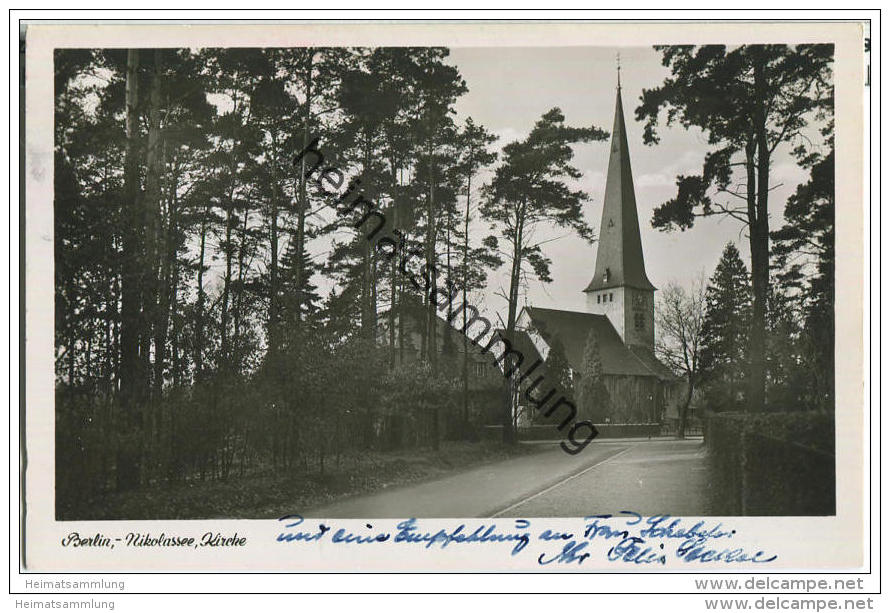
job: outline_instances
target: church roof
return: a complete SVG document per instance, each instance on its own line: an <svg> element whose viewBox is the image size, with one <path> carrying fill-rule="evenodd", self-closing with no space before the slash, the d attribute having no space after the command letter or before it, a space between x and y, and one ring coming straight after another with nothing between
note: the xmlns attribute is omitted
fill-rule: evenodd
<svg viewBox="0 0 890 613"><path fill-rule="evenodd" d="M604 375L624 375L657 377L663 380L672 380L676 378L671 371L658 360L651 351L643 347L630 348L624 344L620 336L606 316L589 313L532 307L525 307L534 328L550 346L554 337L558 337L564 346L566 358L574 371L581 372L583 368L583 358L588 336L592 330L597 336L600 348L600 356Z"/></svg>
<svg viewBox="0 0 890 613"><path fill-rule="evenodd" d="M663 363L648 348L636 345L631 345L628 349L662 380L673 380L678 377Z"/></svg>
<svg viewBox="0 0 890 613"><path fill-rule="evenodd" d="M509 338L512 348L520 352L523 357L522 365L527 367L532 364L537 360L545 361L540 354L533 341L526 331L519 329L515 329L511 338ZM500 328L496 331L501 338L507 340L508 336L505 329Z"/></svg>
<svg viewBox="0 0 890 613"><path fill-rule="evenodd" d="M615 119L612 134L603 210L599 234L594 276L584 292L589 292L626 285L641 289L650 290L656 289L646 275L640 235L640 231L620 89L619 85L616 97Z"/></svg>
<svg viewBox="0 0 890 613"><path fill-rule="evenodd" d="M413 350L419 350L421 331L428 315L427 307L416 296L406 294L401 297L400 309L397 316L402 315L405 321L406 345ZM461 329L461 320L459 316L454 320L453 325L441 317L437 311L435 318L437 350L441 353L448 342L455 352L462 353L464 340L468 338L463 333ZM384 345L388 343L388 318L384 316L378 319L378 342ZM470 343L468 347L469 355L476 361L490 360L492 356L490 350L482 354L477 346ZM389 314L387 309L383 314Z"/></svg>

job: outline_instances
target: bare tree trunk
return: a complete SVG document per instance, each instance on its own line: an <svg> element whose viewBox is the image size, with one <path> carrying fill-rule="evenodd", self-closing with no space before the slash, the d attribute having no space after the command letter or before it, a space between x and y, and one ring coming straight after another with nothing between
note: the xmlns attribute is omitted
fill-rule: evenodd
<svg viewBox="0 0 890 613"><path fill-rule="evenodd" d="M227 207L226 220L225 243L225 271L221 304L220 332L221 338L221 370L228 372L230 365L230 339L228 331L229 317L229 302L231 291L232 267L232 250L231 245L234 220L234 204L231 196Z"/></svg>
<svg viewBox="0 0 890 613"><path fill-rule="evenodd" d="M396 346L395 342L396 336L396 311L398 302L397 287L397 262L398 258L395 254L391 259L390 268L390 305L388 319L388 327L390 362L390 367L394 367L396 360ZM391 189L393 224L393 228L400 229L400 215L397 197L398 186L397 183L397 174L394 160L391 160ZM395 249L399 250L398 245Z"/></svg>
<svg viewBox="0 0 890 613"><path fill-rule="evenodd" d="M112 339L111 341L113 349L112 354L112 371L113 375L112 384L112 389L116 392L121 388L121 378L120 374L121 368L121 325L120 323L121 317L117 316L112 322ZM121 295L122 291L121 286L121 275L117 274L113 283L115 300L114 312L119 315L118 302L117 297Z"/></svg>
<svg viewBox="0 0 890 613"><path fill-rule="evenodd" d="M159 51L155 50L154 67L149 96L149 125L146 154L146 175L143 201L144 241L142 295L142 309L140 341L140 361L143 375L140 379L143 390L141 394L144 399L141 419L143 424L137 444L143 457L150 457L158 430L157 402L154 393L151 353L155 320L158 312L159 270L159 251L160 167L160 81L156 69Z"/></svg>
<svg viewBox="0 0 890 613"><path fill-rule="evenodd" d="M462 320L463 324L462 331L463 352L462 369L462 393L463 407L464 437L469 439L470 429L469 406L469 387L468 383L469 373L469 340L467 336L467 314L468 280L469 227L471 208L471 184L472 174L468 172L467 181L467 196L464 220L464 238L462 260L463 267L462 292Z"/></svg>
<svg viewBox="0 0 890 613"><path fill-rule="evenodd" d="M371 263L370 242L358 235L357 240L361 241L362 249L362 271L361 322L362 334L365 338L372 339L374 333L371 321L371 307L372 295L371 286L372 282L371 275Z"/></svg>
<svg viewBox="0 0 890 613"><path fill-rule="evenodd" d="M445 275L446 291L448 292L447 315L447 321L451 322L453 317L452 266L452 252L451 248L452 238L452 216L450 207L447 212L446 223L446 270ZM453 340L447 329L443 327L444 331L443 335L442 352L449 359L454 350L453 344ZM439 305L433 304L434 313Z"/></svg>
<svg viewBox="0 0 890 613"><path fill-rule="evenodd" d="M178 256L179 246L176 239L179 226L179 206L177 192L177 181L174 179L173 190L171 194L170 223L168 254L170 268L169 297L168 306L166 310L168 322L164 326L165 332L172 320L171 339L171 361L174 386L178 388L182 385L182 363L179 343L181 331L177 316L178 310L178 288L180 280L180 270Z"/></svg>
<svg viewBox="0 0 890 613"><path fill-rule="evenodd" d="M279 330L280 307L279 302L280 291L279 284L279 237L278 220L281 196L281 189L277 173L275 171L271 211L269 220L270 226L270 270L269 304L268 325L268 355L275 366L280 345Z"/></svg>
<svg viewBox="0 0 890 613"><path fill-rule="evenodd" d="M435 196L432 135L430 135L427 148L428 164L427 228L426 245L426 263L429 276L429 283L426 287L424 299L427 306L427 354L433 373L437 373L437 334L436 305L434 300L430 300L430 293L437 285L438 280L435 271L436 260L435 255L435 248L437 233L435 214Z"/></svg>
<svg viewBox="0 0 890 613"><path fill-rule="evenodd" d="M514 240L508 304L508 318L506 324L506 340L513 343L517 314L519 287L521 276L523 231L523 222L519 218ZM514 386L512 376L504 376L504 404L502 420L503 426L503 441L508 444L514 444L516 441L513 416ZM505 375L513 369L513 356L505 353L504 360L502 365L505 370Z"/></svg>
<svg viewBox="0 0 890 613"><path fill-rule="evenodd" d="M683 404L679 411L678 430L678 439L685 439L685 434L687 425L689 408L692 399L694 387L694 381L692 373L687 373L687 381L688 383L686 396Z"/></svg>
<svg viewBox="0 0 890 613"><path fill-rule="evenodd" d="M356 238L362 244L362 283L361 306L361 323L362 335L367 339L374 340L376 332L376 282L374 275L371 248L371 239L363 238L359 232ZM371 153L369 139L366 135L362 165L363 175L368 174L371 166Z"/></svg>
<svg viewBox="0 0 890 613"><path fill-rule="evenodd" d="M195 335L194 352L195 378L197 382L203 380L204 364L203 358L205 323L205 294L203 281L205 264L207 222L208 211L205 211L201 224L197 279L197 298L195 322Z"/></svg>
<svg viewBox="0 0 890 613"><path fill-rule="evenodd" d="M119 370L120 382L121 434L126 435L139 425L142 381L139 354L140 314L142 262L142 236L136 221L142 219L139 206L139 169L137 157L138 145L138 78L139 50L129 49L127 53L126 86L126 131L127 141L125 159L123 220L122 287L122 300L120 334L121 361ZM127 490L138 486L140 481L139 452L123 442L117 451L117 490Z"/></svg>
<svg viewBox="0 0 890 613"><path fill-rule="evenodd" d="M159 300L160 286L159 277L160 259L159 238L161 207L162 136L160 123L161 109L161 67L162 57L160 48L153 51L153 68L149 100L149 120L148 143L146 154L146 186L144 204L145 236L146 243L144 269L145 279L143 290L144 327L141 350L146 376L146 385L149 385L150 361L150 349L152 337L152 327L156 327L161 317ZM155 380L152 390L159 393L162 388L164 367L163 360L163 349L155 345ZM156 341L158 330L154 330Z"/></svg>
<svg viewBox="0 0 890 613"><path fill-rule="evenodd" d="M243 316L242 307L244 291L244 266L246 241L248 222L248 216L245 210L241 230L241 238L239 242L238 263L238 291L235 303L233 316L234 322L234 334L233 338L234 352L236 357L235 364L240 365L242 357L242 320Z"/></svg>
<svg viewBox="0 0 890 613"><path fill-rule="evenodd" d="M113 326L113 322L116 317L117 307L117 299L114 290L114 283L109 289L109 294L106 298L105 309L105 354L103 378L105 383L105 392L109 399L114 388L114 378L115 380L113 356L116 349L114 345Z"/></svg>
<svg viewBox="0 0 890 613"><path fill-rule="evenodd" d="M767 298L769 291L769 230L767 205L769 189L769 153L766 136L766 121L765 110L761 106L754 120L757 158L754 164L754 147L748 147L748 181L749 241L751 253L753 298L749 342L749 384L748 405L751 411L763 411L765 407L766 364L765 347ZM756 63L754 71L755 88L761 91L765 88L762 63ZM756 191L751 189L756 178Z"/></svg>
<svg viewBox="0 0 890 613"><path fill-rule="evenodd" d="M226 200L225 245L225 271L221 304L220 330L221 342L221 362L218 366L222 371L229 372L231 365L231 352L229 330L229 304L231 293L232 267L232 235L235 218L235 191L237 180L236 149L237 135L229 154L229 164L230 182ZM236 98L233 114L239 117L239 104Z"/></svg>
<svg viewBox="0 0 890 613"><path fill-rule="evenodd" d="M157 316L155 326L155 374L154 378L155 396L160 398L163 390L164 375L167 364L167 358L166 347L171 316L171 308L174 291L174 271L177 249L176 241L177 227L177 209L176 192L178 188L178 176L174 170L168 199L167 226L164 235L164 255L161 267L161 285L158 297ZM175 363L171 370L175 371Z"/></svg>
<svg viewBox="0 0 890 613"><path fill-rule="evenodd" d="M308 197L306 183L306 156L302 156L297 217L296 250L296 261L294 277L296 291L295 300L295 321L299 326L302 321L303 292L304 282L303 276L305 267L304 257L305 239L305 220L308 207ZM310 140L311 107L313 79L313 61L315 50L310 48L307 52L306 65L304 69L304 79L306 90L306 96L303 114L303 150L307 148Z"/></svg>

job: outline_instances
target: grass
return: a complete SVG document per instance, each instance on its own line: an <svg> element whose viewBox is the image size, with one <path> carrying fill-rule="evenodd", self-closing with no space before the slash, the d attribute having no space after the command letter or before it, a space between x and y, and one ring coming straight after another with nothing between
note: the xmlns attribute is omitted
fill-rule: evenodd
<svg viewBox="0 0 890 613"><path fill-rule="evenodd" d="M422 448L390 452L367 452L359 454L342 463L339 470L333 462L328 464L325 474L295 469L285 475L268 470L224 481L191 481L179 484L145 488L131 492L104 494L60 515L59 520L110 520L115 519L138 520L177 519L275 519L289 513L296 513L356 495L438 478L480 465L540 451L541 446L519 445L511 447L491 441L471 442L442 442L438 451Z"/></svg>

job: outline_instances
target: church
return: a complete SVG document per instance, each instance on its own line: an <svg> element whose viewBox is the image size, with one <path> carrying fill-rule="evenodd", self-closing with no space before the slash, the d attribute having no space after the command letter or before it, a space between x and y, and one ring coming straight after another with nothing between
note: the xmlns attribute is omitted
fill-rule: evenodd
<svg viewBox="0 0 890 613"><path fill-rule="evenodd" d="M551 349L558 343L570 368L573 381L583 372L585 351L591 334L595 336L599 351L602 384L607 391L605 406L595 415L578 414L581 419L589 418L596 423L637 424L662 422L674 411L680 385L677 376L654 355L654 296L656 289L646 274L619 81L604 200L593 278L583 290L586 295L586 311L571 311L525 306L517 321L518 335L516 339L526 350L538 355L525 356L546 361Z"/></svg>

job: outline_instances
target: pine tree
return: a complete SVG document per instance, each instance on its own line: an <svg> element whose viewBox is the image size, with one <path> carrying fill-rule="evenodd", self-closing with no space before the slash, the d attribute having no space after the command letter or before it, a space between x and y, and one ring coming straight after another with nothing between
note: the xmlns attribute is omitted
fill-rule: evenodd
<svg viewBox="0 0 890 613"><path fill-rule="evenodd" d="M330 117L336 106L335 102L350 55L348 50L337 48L309 48L292 48L280 61L286 74L295 75L298 86L298 96L301 100L298 119L302 124L302 130L294 137L301 151L306 149L314 136L325 141L336 121ZM295 192L296 218L293 233L293 254L298 260L307 254L307 241L320 234L318 227L313 229L307 221L313 202L313 196L308 187L307 166L307 157L303 156L297 169ZM307 262L291 262L290 271L295 277L289 281L292 287L303 287L306 280L302 276L311 265ZM306 311L300 303L302 295L290 296L294 312L298 315ZM301 320L289 324L299 328Z"/></svg>
<svg viewBox="0 0 890 613"><path fill-rule="evenodd" d="M138 202L140 193L138 155L138 112L139 50L130 48L127 53L125 110L126 109L126 142L124 192L121 215L125 220L125 230L122 242L122 258L125 267L122 272L121 345L120 373L121 391L120 397L124 428L138 428L140 406L144 399L142 389L144 375L141 371L139 357L140 332L142 319L140 310L142 271L142 233L138 223ZM122 490L138 487L140 479L139 457L133 452L122 448L118 455L117 488Z"/></svg>
<svg viewBox="0 0 890 613"><path fill-rule="evenodd" d="M815 373L810 372L803 333L804 329L802 315L804 307L799 294L782 292L782 287L778 282L774 282L768 303L767 358L767 405L770 410L799 410L808 406L811 381Z"/></svg>
<svg viewBox="0 0 890 613"><path fill-rule="evenodd" d="M600 347L596 333L592 329L586 341L580 378L580 389L578 395L581 415L595 423L605 423L612 415L610 397L604 383Z"/></svg>
<svg viewBox="0 0 890 613"><path fill-rule="evenodd" d="M748 343L748 328L750 319L751 297L749 274L734 243L727 243L706 291L706 308L702 336L702 371L707 382L708 395L715 409L737 409L744 397L743 383L747 375Z"/></svg>
<svg viewBox="0 0 890 613"><path fill-rule="evenodd" d="M546 371L549 378L549 383L557 389L557 393L564 395L570 400L575 397L575 393L571 367L566 356L564 345L558 336L554 336L550 344L550 347L545 364Z"/></svg>
<svg viewBox="0 0 890 613"><path fill-rule="evenodd" d="M461 312L462 329L466 332L468 317L469 295L472 291L483 287L486 280L486 268L498 268L503 263L496 251L483 244L471 249L470 223L473 216L473 178L483 168L493 163L497 157L496 153L489 151L489 147L496 139L495 135L475 123L472 118L467 118L457 140L458 162L455 167L455 171L465 183L465 204L463 212L463 227L457 231L457 235L463 239L459 247L460 255L460 287L462 295ZM469 436L469 339L465 332L462 336L463 348L461 370L463 413L465 433ZM449 322L453 315L449 310Z"/></svg>
<svg viewBox="0 0 890 613"><path fill-rule="evenodd" d="M284 254L281 259L281 269L283 280L282 321L287 329L287 335L304 327L310 327L320 310L320 297L312 277L318 272L320 267L312 261L304 241L304 252L299 258L296 252L298 243L296 237L292 237ZM302 267L299 272L296 267Z"/></svg>
<svg viewBox="0 0 890 613"><path fill-rule="evenodd" d="M677 195L654 210L653 225L664 229L692 227L697 216L721 215L735 219L746 225L751 255L752 299L750 319L748 402L754 412L765 407L767 310L770 291L770 230L769 225L770 171L781 145L812 140L802 134L806 126L818 121L830 121L833 105L832 65L834 48L832 44L772 45L742 45L730 48L722 45L683 45L655 47L663 56L662 64L670 70L670 76L657 88L645 90L636 117L647 120L643 139L651 145L659 141L654 129L659 120L702 129L713 148L705 157L701 174L677 176ZM800 145L793 150L798 159L806 159L806 149Z"/></svg>
<svg viewBox="0 0 890 613"><path fill-rule="evenodd" d="M826 131L829 147L826 153L811 156L807 161L810 171L808 182L801 184L787 202L784 214L786 225L772 235L777 261L777 286L798 303L801 318L800 343L800 368L805 372L806 384L802 387L804 406L829 410L834 408L834 271L835 163L833 140L830 136L831 124Z"/></svg>
<svg viewBox="0 0 890 613"><path fill-rule="evenodd" d="M424 189L425 220L422 227L426 266L430 288L438 287L442 280L438 274L440 267L437 254L437 245L446 238L446 230L452 229L450 224L455 218L456 190L448 188L449 179L454 177L448 172L453 162L453 156L449 154L457 138L457 129L453 121L454 105L457 99L468 91L465 83L458 69L445 61L451 51L446 48L426 47L417 55L415 77L419 107L417 171L415 175ZM424 352L432 366L433 373L437 372L437 358L439 351L436 340L436 304L425 291L424 300L427 310L424 340L426 344Z"/></svg>
<svg viewBox="0 0 890 613"><path fill-rule="evenodd" d="M503 148L501 165L496 169L494 177L484 190L485 200L481 210L483 218L499 231L510 266L507 301L508 313L505 329L506 339L511 340L515 332L521 282L527 272L543 282L550 282L550 261L543 252L542 243L534 241L535 229L544 223L572 229L585 239L592 240L593 233L582 215L582 205L587 199L587 193L569 188L567 181L580 178L581 172L572 165L574 144L605 140L608 134L595 126L578 128L567 126L562 112L556 107L547 112L537 121L526 139L509 143ZM503 434L505 442L514 443L512 411L513 386L507 378L502 420L504 425ZM492 245L499 239L491 237Z"/></svg>

